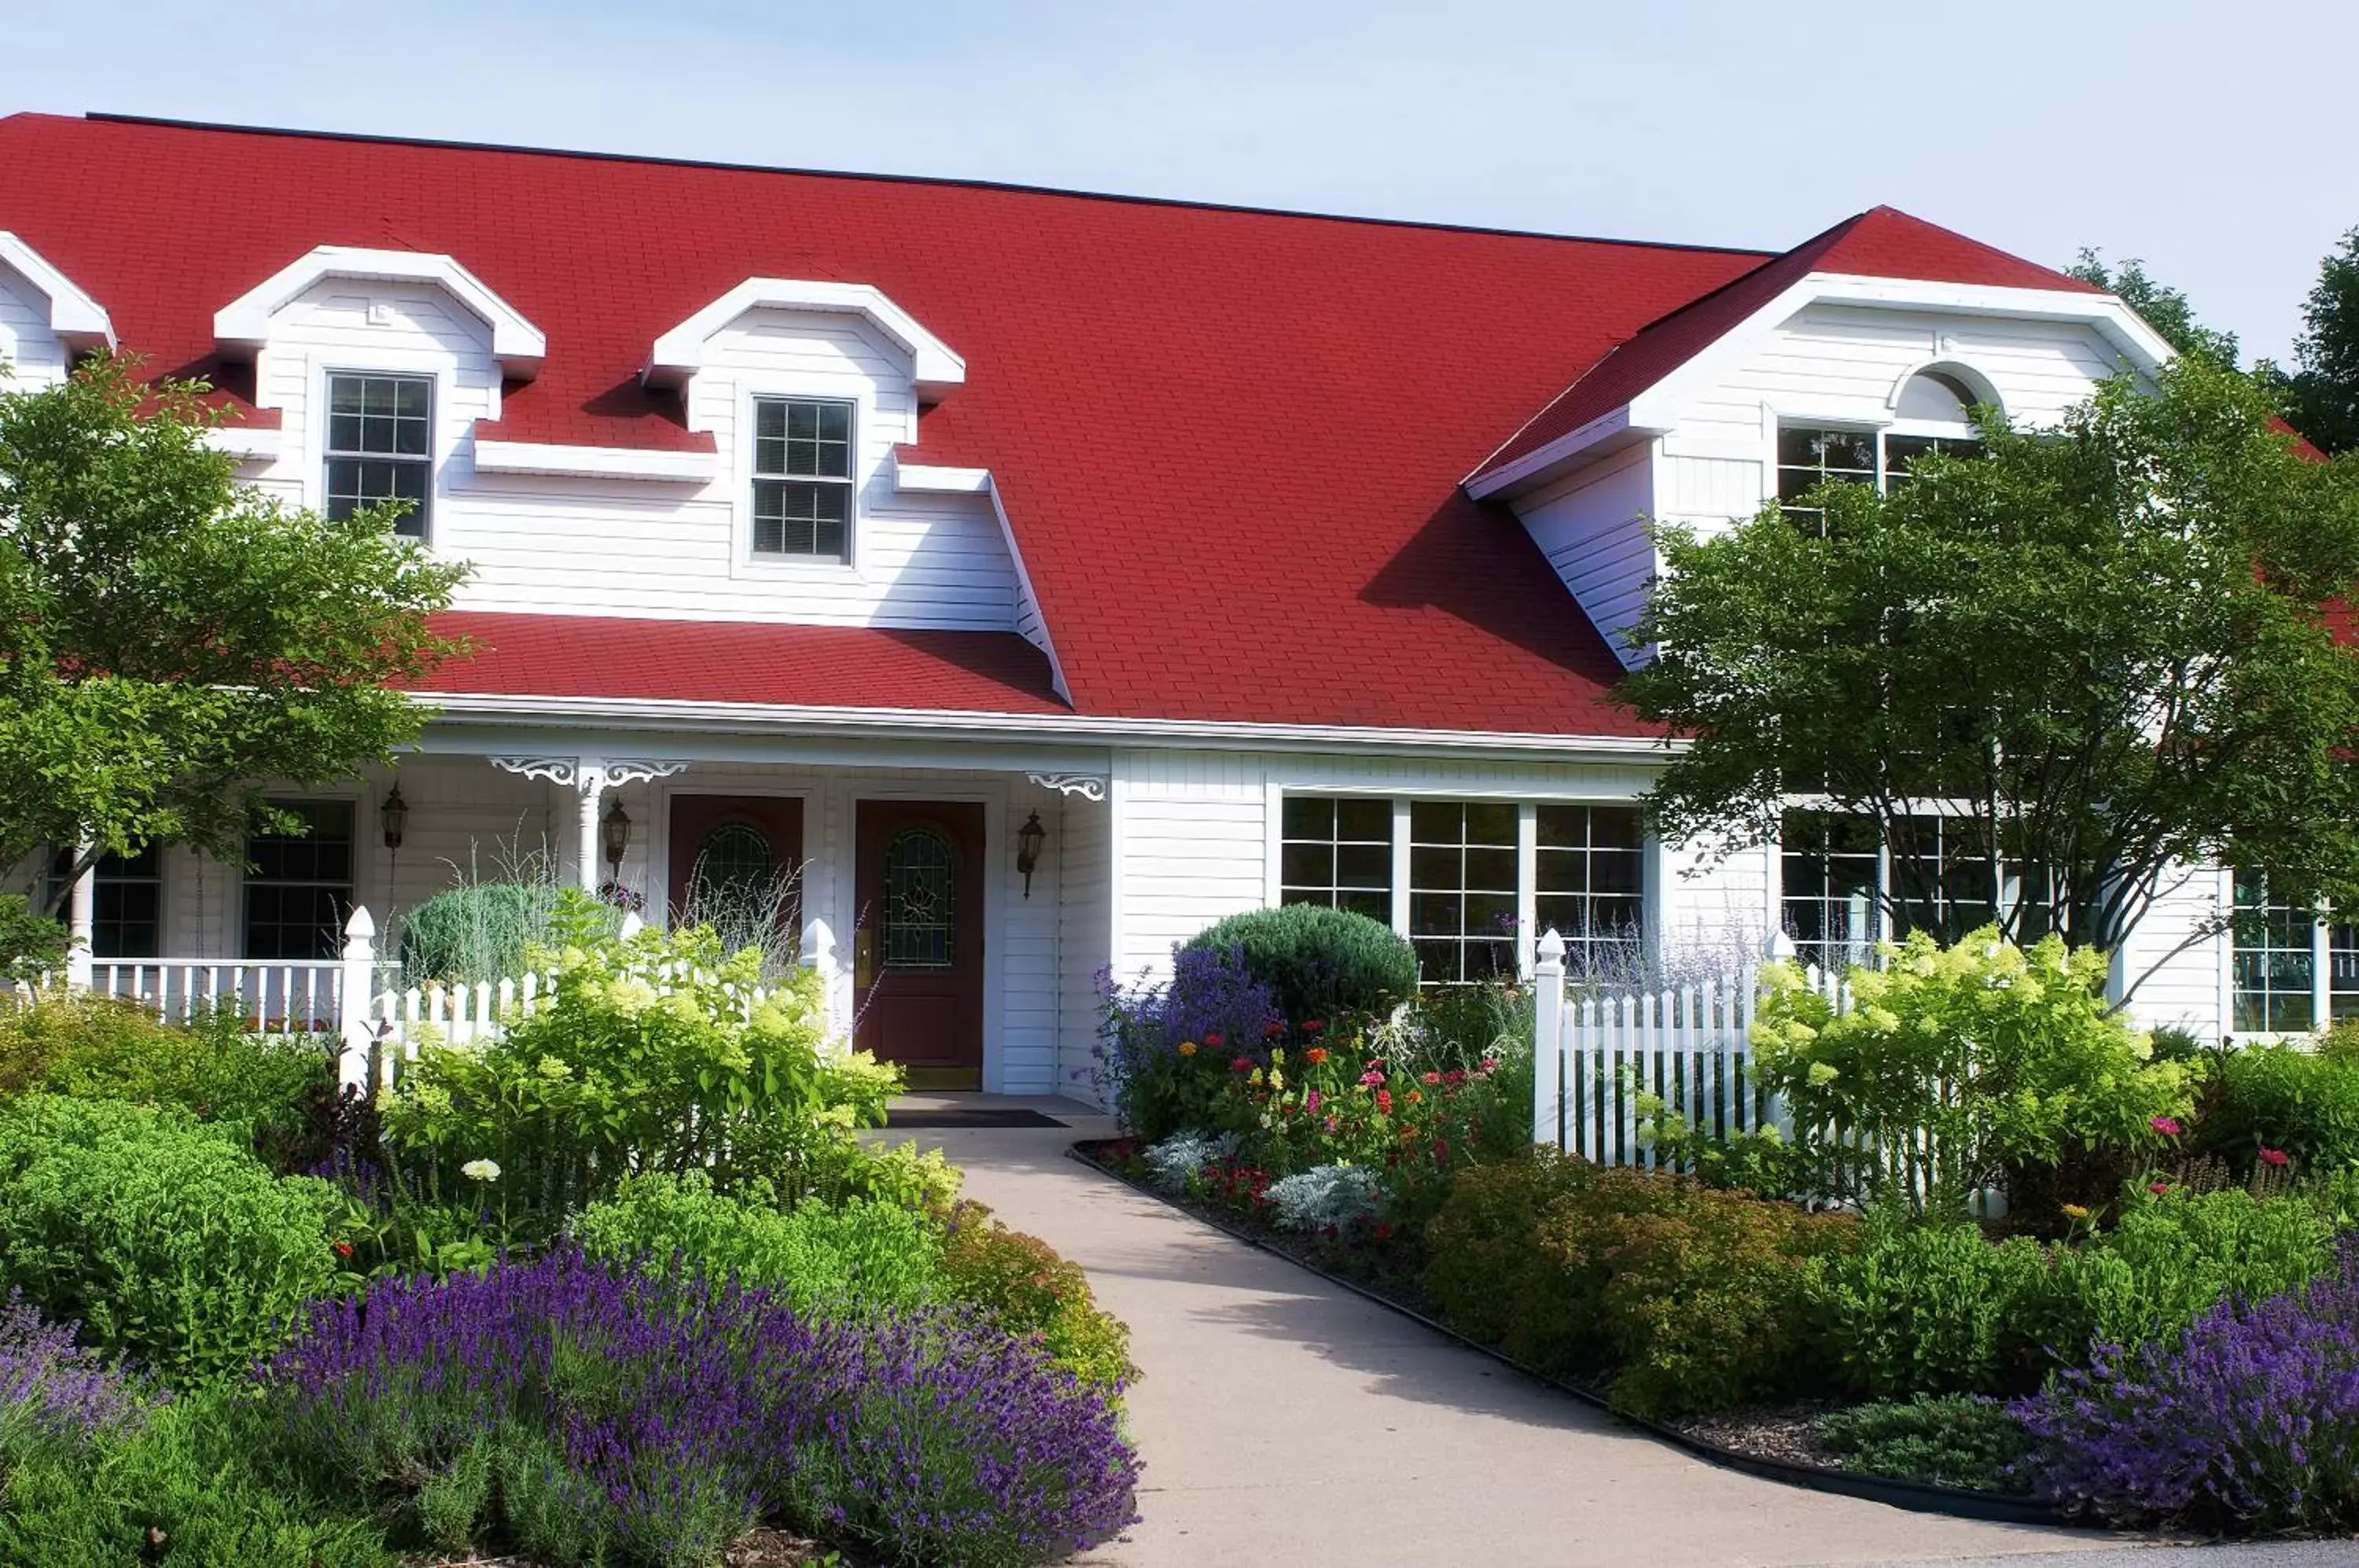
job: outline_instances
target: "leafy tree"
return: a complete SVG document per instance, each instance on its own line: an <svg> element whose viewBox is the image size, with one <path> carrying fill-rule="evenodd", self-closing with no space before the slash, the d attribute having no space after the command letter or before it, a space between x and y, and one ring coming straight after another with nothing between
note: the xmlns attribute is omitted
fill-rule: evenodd
<svg viewBox="0 0 2359 1568"><path fill-rule="evenodd" d="M2205 355L2223 366L2234 367L2240 346L2235 334L2206 327L2196 321L2187 294L2150 278L2140 258L2129 257L2110 267L2097 249L2083 247L2074 264L2066 270L2068 275L2118 296L2179 353Z"/></svg>
<svg viewBox="0 0 2359 1568"><path fill-rule="evenodd" d="M2296 369L2286 386L2289 419L2307 439L2327 452L2343 452L2359 446L2359 229L2353 229L2321 262L2319 280L2307 298L2304 310L2304 329L2296 344Z"/></svg>
<svg viewBox="0 0 2359 1568"><path fill-rule="evenodd" d="M1689 736L1650 797L1665 833L1722 851L1775 839L1790 787L1871 821L1900 873L1886 901L1896 918L1934 894L1929 800L1944 801L1944 855L2048 870L2053 895L2007 910L2007 935L2020 942L2056 923L2076 942L2112 949L2185 866L2215 861L2269 868L2272 894L2298 902L2359 896L2359 660L2329 634L2330 604L2359 580L2359 460L2305 461L2274 422L2267 396L2248 378L2192 355L2164 369L2150 394L2125 378L2106 384L2048 433L2017 432L1987 415L1983 457L1924 459L1890 492L1831 483L1806 502L1826 509L1823 533L1770 507L1716 537L1658 529L1667 566L1635 635L1660 650L1622 690L1636 711Z"/></svg>
<svg viewBox="0 0 2359 1568"><path fill-rule="evenodd" d="M176 840L219 857L243 859L245 834L257 824L299 832L299 824L265 805L263 788L326 786L414 738L426 713L390 684L421 676L458 647L427 627L464 572L397 537L382 509L333 523L236 483L234 460L207 444L216 415L202 403L201 383L137 380L128 361L103 356L51 388L0 394L0 864L16 864L46 844L83 844L76 875L108 852L133 854L149 841Z"/></svg>

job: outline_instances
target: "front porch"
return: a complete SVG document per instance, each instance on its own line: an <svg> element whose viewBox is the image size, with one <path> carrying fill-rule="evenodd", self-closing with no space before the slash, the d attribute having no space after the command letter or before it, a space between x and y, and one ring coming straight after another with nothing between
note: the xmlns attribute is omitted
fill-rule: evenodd
<svg viewBox="0 0 2359 1568"><path fill-rule="evenodd" d="M91 952L89 982L97 989L146 997L168 1011L234 997L275 1028L335 1028L345 978L343 923L357 906L374 918L377 988L439 978L399 972L402 921L424 901L461 883L555 879L630 904L657 924L690 910L713 877L791 878L790 925L799 956L827 977L830 1011L843 1036L908 1065L914 1085L1036 1094L1083 1091L1097 1018L1093 977L1111 955L1111 842L1104 756L946 755L944 746L789 746L719 737L454 734L438 725L419 752L338 790L290 798L312 826L301 838L255 840L244 868L168 847L131 866L108 865L72 891L71 925Z"/></svg>

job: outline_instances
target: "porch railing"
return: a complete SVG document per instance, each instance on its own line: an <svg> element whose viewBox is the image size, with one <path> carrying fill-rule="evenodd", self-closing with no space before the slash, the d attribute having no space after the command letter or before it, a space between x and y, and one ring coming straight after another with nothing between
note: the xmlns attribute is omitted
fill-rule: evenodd
<svg viewBox="0 0 2359 1568"><path fill-rule="evenodd" d="M376 954L375 919L364 907L354 909L345 926L343 949L337 959L300 962L191 959L96 959L79 948L71 954L66 973L43 982L136 1002L166 1021L184 1022L210 1009L234 1006L252 1029L275 1035L332 1037L338 1053L340 1081L350 1086L391 1085L402 1062L414 1061L424 1040L464 1047L492 1040L507 1022L548 1005L555 988L552 975L534 973L476 984L400 986L397 964ZM740 998L749 1011L770 994L756 985ZM639 915L625 914L621 931L627 938L643 927ZM679 977L666 969L654 977L659 989ZM30 995L35 987L18 985L17 995Z"/></svg>

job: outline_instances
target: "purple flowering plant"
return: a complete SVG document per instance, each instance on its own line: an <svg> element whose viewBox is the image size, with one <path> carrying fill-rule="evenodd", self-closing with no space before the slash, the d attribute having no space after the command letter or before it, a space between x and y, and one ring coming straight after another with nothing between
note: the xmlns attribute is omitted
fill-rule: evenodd
<svg viewBox="0 0 2359 1568"><path fill-rule="evenodd" d="M1180 948L1169 981L1121 985L1109 967L1096 974L1102 1020L1094 1070L1095 1088L1129 1129L1153 1141L1185 1127L1210 1126L1220 1088L1217 1071L1242 1057L1256 1064L1266 1062L1268 1045L1287 1033L1287 1023L1270 987L1247 973L1242 945L1226 948Z"/></svg>
<svg viewBox="0 0 2359 1568"><path fill-rule="evenodd" d="M1049 1365L1039 1350L971 1318L931 1310L826 1323L806 1319L768 1291L557 1249L531 1263L503 1262L480 1274L375 1279L363 1295L318 1304L306 1334L260 1373L288 1445L332 1486L404 1502L442 1545L496 1530L551 1560L707 1564L752 1521L769 1515L904 1558L984 1564L1041 1563L1106 1538L1130 1522L1137 1465L1105 1398Z"/></svg>
<svg viewBox="0 0 2359 1568"><path fill-rule="evenodd" d="M2315 1530L2345 1532L2359 1527L2359 1237L2345 1236L2335 1267L2302 1287L2251 1302L2231 1296L2177 1335L2135 1346L2100 1345L2085 1368L2062 1371L2043 1392L2010 1406L2038 1445L2029 1465L2036 1490L2062 1508L2122 1522L2158 1522L2242 1530Z"/></svg>
<svg viewBox="0 0 2359 1568"><path fill-rule="evenodd" d="M71 1444L103 1433L124 1431L136 1424L148 1404L130 1377L74 1343L74 1324L48 1323L13 1290L0 1309L0 1452L20 1453L26 1446L54 1443Z"/></svg>

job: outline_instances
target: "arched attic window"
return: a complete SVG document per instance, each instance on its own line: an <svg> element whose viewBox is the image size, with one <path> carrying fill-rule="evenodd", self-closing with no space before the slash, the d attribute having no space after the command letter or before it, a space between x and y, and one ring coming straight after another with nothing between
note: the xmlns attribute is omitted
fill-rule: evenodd
<svg viewBox="0 0 2359 1568"><path fill-rule="evenodd" d="M1905 479L1914 460L1926 454L1971 455L1980 452L1982 443L1973 420L1978 408L1996 402L1981 383L1951 367L1936 365L1918 371L1902 382L1893 401L1894 422L1883 435L1883 472L1886 488Z"/></svg>

